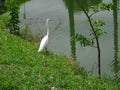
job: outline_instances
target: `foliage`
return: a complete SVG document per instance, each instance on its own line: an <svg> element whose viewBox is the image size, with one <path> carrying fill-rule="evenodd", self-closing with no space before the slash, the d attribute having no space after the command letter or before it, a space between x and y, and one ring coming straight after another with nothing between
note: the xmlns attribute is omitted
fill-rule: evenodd
<svg viewBox="0 0 120 90"><path fill-rule="evenodd" d="M92 36L92 41L93 43L93 39L96 43L97 52L98 54L97 53L98 61L98 74L100 79L101 77L101 50L100 45L99 38L104 32L105 34L104 29L103 31L100 27L106 24L101 20L100 19L94 20L93 21L92 15L93 15L98 12L99 12L99 8L102 10L106 10L107 7L107 10L111 10L110 9L112 5L110 2L110 4L102 3L101 6L97 6L99 7L95 6L91 7L92 10L90 10L94 12L91 14L92 13L88 11L84 8L86 7L83 7L82 2L79 0L77 0L78 3L80 8L82 9L86 16L90 25L91 29L90 36ZM82 38L78 39L78 37L76 37L79 42L80 40L81 46L83 44L85 46L90 45L91 41L91 39L87 38L84 36L80 34L78 36Z"/></svg>
<svg viewBox="0 0 120 90"><path fill-rule="evenodd" d="M89 45L90 46L94 44L92 43L94 43L92 38L86 37L85 35L79 34L77 32L76 37L76 41L79 42L80 42L81 46L85 46L84 47Z"/></svg>
<svg viewBox="0 0 120 90"><path fill-rule="evenodd" d="M0 0L0 14L2 14L6 12L7 12L7 11L5 3L6 2L10 0ZM23 3L27 1L31 1L29 0L16 0L16 1L19 6Z"/></svg>
<svg viewBox="0 0 120 90"><path fill-rule="evenodd" d="M113 10L113 3L112 2L108 3L102 2L101 4L96 6L96 5L90 7L90 10L94 12L91 14L90 15L88 11L88 16L89 14L88 18L89 16L91 23L92 24L96 34L98 37L104 34L105 32L106 34L105 29L104 31L101 27L105 25L105 22L101 19L93 20L95 19L91 18L92 15L96 13L104 10L109 10L107 11ZM86 35L78 34L77 32L76 37L76 41L80 41L81 46L85 46L93 44L94 40L95 39L93 30L91 28L90 33L89 35L93 37L89 37L91 38L84 36Z"/></svg>
<svg viewBox="0 0 120 90"><path fill-rule="evenodd" d="M19 11L18 13L19 9L19 6L23 3L27 1L30 1L28 0L6 0L2 2L5 2L4 7L5 7L4 11L6 11L6 7L8 12L9 13L6 13L0 16L0 28L4 28L8 27L8 29L9 29L11 33L18 34L19 34L19 24L18 26L19 20Z"/></svg>
<svg viewBox="0 0 120 90"><path fill-rule="evenodd" d="M107 2L104 2L100 3L100 4L96 6L96 5L90 7L91 9L94 13L97 12L104 11L105 10L109 10L107 11L113 10L113 3L112 2L106 3Z"/></svg>
<svg viewBox="0 0 120 90"><path fill-rule="evenodd" d="M20 33L21 38L28 40L28 41L32 41L33 38L32 37L30 30L29 25L26 24L25 26L26 27L21 30L21 35Z"/></svg>
<svg viewBox="0 0 120 90"><path fill-rule="evenodd" d="M101 10L109 10L107 11L113 10L113 3L112 2L108 3L103 2L100 7Z"/></svg>
<svg viewBox="0 0 120 90"><path fill-rule="evenodd" d="M71 67L71 63L69 59L65 57L57 55L54 55L54 54L50 52L49 55L45 55L43 50L43 53L37 53L37 45L33 43L31 43L21 39L20 37L17 37L4 31L5 30L0 30L0 90L50 90L53 88L57 89L58 90L120 90L120 82L116 83L116 82L111 80L108 78L102 78L101 80L93 76L87 76L80 72L77 72L77 69Z"/></svg>
<svg viewBox="0 0 120 90"><path fill-rule="evenodd" d="M7 12L6 14L0 15L0 28L4 29L8 26L10 17L9 16Z"/></svg>
<svg viewBox="0 0 120 90"><path fill-rule="evenodd" d="M34 36L34 34L33 36L31 30L30 32L31 28L30 30L30 25L29 24L25 24L25 27L21 29L20 36L22 38L26 40L32 42L36 42L37 44L40 40L42 36L42 33L40 32L36 33L38 34ZM39 29L39 31L40 31L40 30Z"/></svg>
<svg viewBox="0 0 120 90"><path fill-rule="evenodd" d="M91 19L93 25L96 33L98 37L99 37L105 33L106 33L104 29L100 28L105 25L105 22L101 19L99 19L95 20ZM94 36L92 37L95 38L94 35L93 31L91 29L90 31L90 36Z"/></svg>
<svg viewBox="0 0 120 90"><path fill-rule="evenodd" d="M4 5L5 1L6 0L0 0L0 14L5 12L6 9Z"/></svg>
<svg viewBox="0 0 120 90"><path fill-rule="evenodd" d="M10 31L10 33L14 33L13 34L19 35L19 31L20 29L18 24L19 22L19 7L16 1L17 0L6 0L6 4L7 8L8 11L10 16L10 20L8 26L8 27Z"/></svg>
<svg viewBox="0 0 120 90"><path fill-rule="evenodd" d="M80 42L81 46L85 46L83 47L88 46L93 46L95 41L95 39L94 32L91 30L90 29L89 36L89 37L86 36L82 34L78 34L77 32L76 37L76 41L79 42ZM94 27L96 35L99 37L105 33L106 33L105 30L104 31L101 27L105 25L105 22L104 21L100 19L96 19L96 20L91 19L92 24Z"/></svg>

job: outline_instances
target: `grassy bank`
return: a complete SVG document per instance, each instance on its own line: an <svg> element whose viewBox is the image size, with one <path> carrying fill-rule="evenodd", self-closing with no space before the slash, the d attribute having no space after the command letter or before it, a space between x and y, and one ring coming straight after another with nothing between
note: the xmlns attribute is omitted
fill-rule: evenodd
<svg viewBox="0 0 120 90"><path fill-rule="evenodd" d="M49 53L49 55L45 55L44 51L41 53L37 53L38 45L26 41L20 38L10 34L5 31L0 29L0 90L52 90L50 89L57 88L53 90L120 90L120 83L118 83L109 79L105 78L103 78L100 80L96 77L91 76L87 76L71 66L70 61L68 58L58 55L54 55L53 53Z"/></svg>

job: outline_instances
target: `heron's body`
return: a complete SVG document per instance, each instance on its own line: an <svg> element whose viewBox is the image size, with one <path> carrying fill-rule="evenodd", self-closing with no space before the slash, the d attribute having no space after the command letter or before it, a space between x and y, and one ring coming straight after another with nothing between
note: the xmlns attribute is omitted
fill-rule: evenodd
<svg viewBox="0 0 120 90"><path fill-rule="evenodd" d="M39 47L38 52L40 52L47 46L49 39L49 30L48 21L51 19L47 19L46 22L47 29L47 33L42 39Z"/></svg>
<svg viewBox="0 0 120 90"><path fill-rule="evenodd" d="M47 46L48 42L48 35L46 35L46 37L45 35L41 41L40 46L38 50L39 53L41 51Z"/></svg>

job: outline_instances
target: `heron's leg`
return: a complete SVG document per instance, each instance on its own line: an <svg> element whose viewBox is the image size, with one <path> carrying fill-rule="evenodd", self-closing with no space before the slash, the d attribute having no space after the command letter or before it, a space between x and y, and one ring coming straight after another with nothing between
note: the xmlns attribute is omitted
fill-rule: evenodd
<svg viewBox="0 0 120 90"><path fill-rule="evenodd" d="M46 56L48 53L47 47L46 46L45 50Z"/></svg>

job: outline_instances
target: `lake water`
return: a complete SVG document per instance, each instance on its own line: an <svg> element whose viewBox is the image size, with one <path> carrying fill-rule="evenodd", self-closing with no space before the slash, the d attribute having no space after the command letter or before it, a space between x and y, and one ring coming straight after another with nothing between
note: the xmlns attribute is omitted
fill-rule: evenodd
<svg viewBox="0 0 120 90"><path fill-rule="evenodd" d="M43 35L46 34L46 27L44 21L45 23L46 18L49 18L53 20L49 23L50 29L50 41L48 47L48 49L58 54L64 55L70 57L71 53L70 48L70 35L69 28L70 30L69 23L69 19L68 10L65 5L63 1L64 0L32 0L29 2L25 3L26 20L29 22L30 22L32 32L35 36L38 32L43 32ZM106 25L102 28L105 29L107 32L108 33L100 37L101 54L101 64L102 74L107 74L108 76L111 72L111 66L114 55L114 49L113 51L114 46L113 39L113 14L112 16L113 12L111 11L105 11L98 13L93 17L98 18L103 18L106 23ZM95 74L97 71L97 51L95 48L91 47L81 47L79 43L77 43L76 46L76 54L77 58L80 62L80 65L84 67L88 70L86 71L90 71L92 70ZM75 30L76 34L77 32L85 34L88 34L88 30L90 29L89 24L86 20L86 17L84 13L82 12L76 12L78 13L74 13L75 26ZM22 5L20 9L20 19L23 23L24 21L23 17L24 13L24 5ZM118 21L120 21L120 12L118 16ZM106 1L106 2L111 0L103 0ZM120 25L119 23L118 27ZM120 36L120 31L119 34ZM119 44L120 46L120 41ZM119 38L120 40L120 37ZM36 51L37 53L37 50Z"/></svg>

